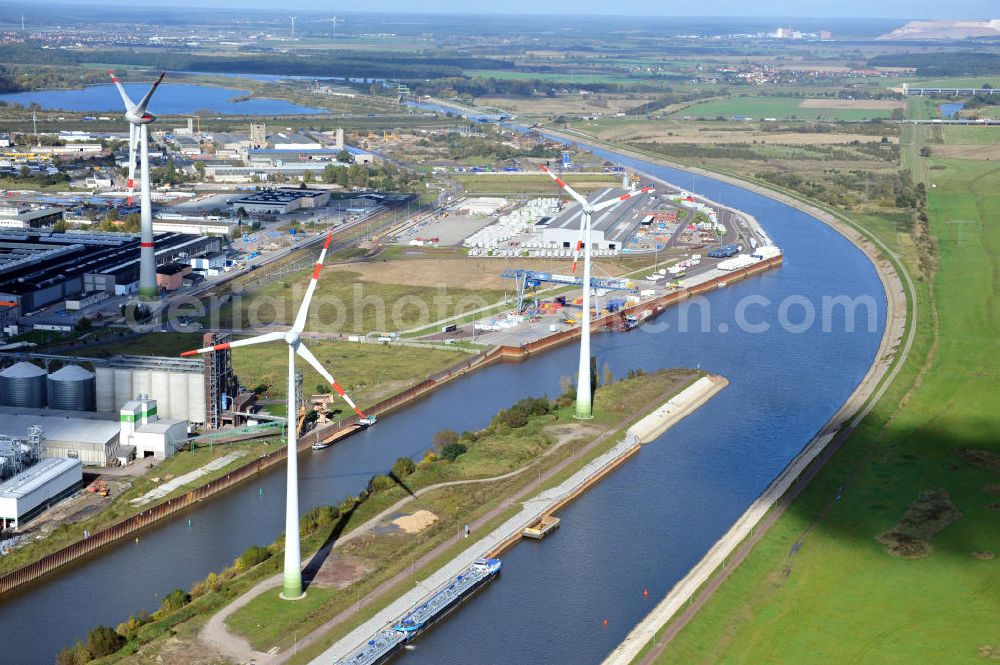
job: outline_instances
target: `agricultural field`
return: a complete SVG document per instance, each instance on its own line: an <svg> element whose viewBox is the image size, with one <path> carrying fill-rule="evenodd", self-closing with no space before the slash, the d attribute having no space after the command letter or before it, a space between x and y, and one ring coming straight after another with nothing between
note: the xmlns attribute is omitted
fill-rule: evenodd
<svg viewBox="0 0 1000 665"><path fill-rule="evenodd" d="M797 123L743 123L735 125L731 122L683 122L677 119L654 120L633 118L601 118L593 121L573 123L573 128L608 141L655 141L659 143L696 143L700 144L761 143L781 145L838 145L879 140L884 136L892 143L899 141L893 126L876 127L877 133L862 133L858 127L845 127L840 131L807 131Z"/></svg>
<svg viewBox="0 0 1000 665"><path fill-rule="evenodd" d="M552 97L537 95L530 97L504 97L496 96L480 97L475 100L477 106L487 106L500 108L520 116L539 117L555 117L566 114L589 115L613 115L617 113L628 113L637 107L655 100L657 96L651 94L631 93L615 94L601 93L586 95L561 93Z"/></svg>
<svg viewBox="0 0 1000 665"><path fill-rule="evenodd" d="M1000 167L989 162L931 157L926 171L932 183L927 207L934 244L916 250L893 222L859 218L875 235L895 239L912 274L918 278L927 253L936 271L931 282L918 280L918 332L914 349L895 384L842 448L659 659L658 663L805 663L852 662L891 663L986 663L1000 654L1000 579L997 556L1000 549L1000 419L994 406L1000 402L996 341L1000 323L997 301L1000 248L1000 228L992 222L992 212L1000 203Z"/></svg>
<svg viewBox="0 0 1000 665"><path fill-rule="evenodd" d="M788 97L731 97L725 100L706 102L685 108L674 114L695 118L699 117L714 118L721 116L726 118L737 117L787 119L791 118L811 120L816 119L851 121L862 121L877 118L889 119L894 108L902 108L903 104L899 102L876 100L803 99Z"/></svg>
<svg viewBox="0 0 1000 665"><path fill-rule="evenodd" d="M555 196L559 193L551 179L543 174L533 175L458 175L453 177L468 194L532 194L540 196ZM581 175L569 174L564 178L569 185L581 192L588 192L602 188L620 186L622 176L613 174L589 174Z"/></svg>
<svg viewBox="0 0 1000 665"><path fill-rule="evenodd" d="M443 275L438 285L432 287L398 282L364 280L361 273L345 268L328 268L317 287L307 329L328 334L364 334L374 331L404 330L424 325L449 316L497 302L503 296L500 291L470 289L459 286L449 286L447 277ZM236 303L224 305L218 320L222 326L235 328L273 324L290 324L307 285L311 271L303 270L255 291L241 295Z"/></svg>

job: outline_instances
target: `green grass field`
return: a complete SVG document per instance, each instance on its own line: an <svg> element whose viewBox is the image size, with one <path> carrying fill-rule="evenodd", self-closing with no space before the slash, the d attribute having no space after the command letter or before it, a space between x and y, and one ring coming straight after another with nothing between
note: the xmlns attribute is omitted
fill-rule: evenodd
<svg viewBox="0 0 1000 665"><path fill-rule="evenodd" d="M995 87L1000 87L1000 77L987 75L985 76L959 77L951 77L913 81L909 83L910 87L926 87L931 88L948 87L971 88L981 88L985 83Z"/></svg>
<svg viewBox="0 0 1000 665"><path fill-rule="evenodd" d="M938 127L942 134L943 143L957 145L988 145L1000 143L1000 126L986 125L954 126L956 125Z"/></svg>
<svg viewBox="0 0 1000 665"><path fill-rule="evenodd" d="M358 274L347 269L336 268L327 270L318 285L306 330L325 333L361 333L402 330L428 324L446 317L500 300L503 293L452 287L435 288L402 284L359 281ZM220 326L238 328L275 323L291 323L303 295L312 270L303 270L242 296L237 305L226 304L220 312Z"/></svg>
<svg viewBox="0 0 1000 665"><path fill-rule="evenodd" d="M915 347L896 382L851 438L657 662L662 663L986 663L1000 645L1000 560L989 557L1000 553L1000 522L996 489L1000 479L1000 384L997 358L1000 313L994 301L1000 288L1000 230L991 213L1000 202L1000 166L986 162L933 159L928 207L932 232L939 245L939 266L933 283L918 282L920 316ZM924 559L903 559L889 554L875 538L895 525L921 492L943 487L963 515L931 539L932 553ZM896 232L894 222L862 220L875 234L894 241L916 277L916 249ZM972 464L957 452L964 448L989 451L993 470ZM932 302L937 311L938 345L933 346ZM957 220L972 220L972 224L951 224ZM842 500L834 498L843 485Z"/></svg>
<svg viewBox="0 0 1000 665"><path fill-rule="evenodd" d="M428 376L462 360L466 354L456 351L393 346L306 339L306 345L363 408L424 379ZM268 385L267 398L284 399L287 386L287 351L278 344L232 349L233 367L244 386ZM201 335L182 333L152 333L147 335L114 342L106 347L98 346L81 350L80 355L99 357L107 353L176 356L182 351L201 346ZM296 367L303 375L303 386L307 394L312 394L318 385L326 383L317 373L300 361ZM338 408L349 411L345 404L338 403Z"/></svg>
<svg viewBox="0 0 1000 665"><path fill-rule="evenodd" d="M818 118L833 120L858 121L876 118L888 118L892 115L890 110L837 109L839 108L800 108L802 99L786 97L731 97L725 100L706 102L687 107L674 115L708 118L742 116L756 119L769 118L814 120Z"/></svg>

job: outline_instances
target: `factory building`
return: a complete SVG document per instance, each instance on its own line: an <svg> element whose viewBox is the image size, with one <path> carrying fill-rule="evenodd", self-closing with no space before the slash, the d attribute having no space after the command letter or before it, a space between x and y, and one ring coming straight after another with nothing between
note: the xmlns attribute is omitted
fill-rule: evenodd
<svg viewBox="0 0 1000 665"><path fill-rule="evenodd" d="M650 207L650 195L644 194L627 199L620 204L597 214L592 220L591 242L594 250L620 251L642 221L644 211ZM559 214L540 225L542 229L542 244L553 249L573 249L579 237L582 211L578 203L573 203L562 210ZM609 188L594 192L588 199L593 205L625 194L625 190Z"/></svg>
<svg viewBox="0 0 1000 665"><path fill-rule="evenodd" d="M300 189L272 189L257 192L248 196L233 200L229 204L235 211L242 207L249 215L275 215L286 214L301 209L310 209L322 207L328 205L330 198L330 192L326 190Z"/></svg>
<svg viewBox="0 0 1000 665"><path fill-rule="evenodd" d="M85 465L105 466L117 456L120 428L114 414L104 414L69 411L0 407L0 429L5 437L26 438L30 436L32 428L39 427L44 433L42 456L46 458L65 458L78 459Z"/></svg>
<svg viewBox="0 0 1000 665"><path fill-rule="evenodd" d="M33 363L20 361L0 372L0 406L40 409L48 408L85 412L116 413L122 404L143 393L158 401L160 415L199 424L208 424L207 414L214 408L206 402L206 375L221 370L228 378L223 379L224 391L231 396L236 393L232 385L231 369L228 365L217 368L200 359L123 355L106 358L94 358L12 352L3 355L16 358L29 358L46 363L56 362L63 363L62 368L51 373ZM81 367L78 362L93 367L93 372ZM0 421L0 432L7 432ZM221 400L221 396L215 395L215 401Z"/></svg>
<svg viewBox="0 0 1000 665"><path fill-rule="evenodd" d="M150 457L161 459L172 456L176 451L177 445L187 437L187 423L181 420L161 419L157 411L157 401L144 397L123 404L120 413L120 446L125 450L120 452L128 457L134 452L134 456L139 459Z"/></svg>
<svg viewBox="0 0 1000 665"><path fill-rule="evenodd" d="M20 315L26 314L83 293L103 291L116 295L128 295L136 291L139 271L139 235L130 234L51 233L31 231L24 233L0 232L0 300L18 302ZM163 233L155 235L157 264L169 263L181 255L192 255L207 251L221 251L223 242L217 237L195 236L177 233Z"/></svg>
<svg viewBox="0 0 1000 665"><path fill-rule="evenodd" d="M0 205L0 228L25 229L35 229L50 226L63 219L64 213L63 208L49 207L33 208L29 206L20 206Z"/></svg>
<svg viewBox="0 0 1000 665"><path fill-rule="evenodd" d="M51 503L74 491L83 483L82 462L77 459L45 459L0 484L0 531L9 527L18 528L21 522L42 511Z"/></svg>
<svg viewBox="0 0 1000 665"><path fill-rule="evenodd" d="M184 278L193 271L191 265L172 262L159 266L156 271L156 276L157 286L166 291L174 291L178 290L182 287Z"/></svg>

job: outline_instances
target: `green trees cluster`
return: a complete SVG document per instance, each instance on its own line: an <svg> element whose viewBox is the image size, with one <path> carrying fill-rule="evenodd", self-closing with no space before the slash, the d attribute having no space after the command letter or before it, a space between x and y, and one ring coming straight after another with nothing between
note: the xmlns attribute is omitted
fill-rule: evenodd
<svg viewBox="0 0 1000 665"><path fill-rule="evenodd" d="M558 158L560 153L558 149L553 147L547 147L544 142L537 142L528 149L517 149L505 144L497 138L491 138L463 136L455 132L451 132L447 134L438 134L421 141L419 145L440 147L447 150L448 158L454 160L477 158L494 161L502 161L521 157L544 158Z"/></svg>
<svg viewBox="0 0 1000 665"><path fill-rule="evenodd" d="M382 191L405 192L417 192L424 188L425 176L417 173L400 169L391 164L381 164L365 165L353 164L349 166L340 166L333 164L328 164L321 173L322 181L329 184L336 184L347 189L360 188L368 188Z"/></svg>

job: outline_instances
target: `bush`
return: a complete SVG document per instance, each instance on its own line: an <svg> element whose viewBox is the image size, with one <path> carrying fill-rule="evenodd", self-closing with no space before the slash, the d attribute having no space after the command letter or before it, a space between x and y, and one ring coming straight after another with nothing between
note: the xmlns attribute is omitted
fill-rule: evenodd
<svg viewBox="0 0 1000 665"><path fill-rule="evenodd" d="M238 570L243 571L247 570L270 558L271 552L265 547L254 545L249 548L235 560L235 565Z"/></svg>
<svg viewBox="0 0 1000 665"><path fill-rule="evenodd" d="M412 459L404 456L397 459L392 468L392 473L397 479L402 480L412 474L415 470L416 466Z"/></svg>
<svg viewBox="0 0 1000 665"><path fill-rule="evenodd" d="M467 448L464 444L456 442L448 444L441 449L441 458L451 462L455 461L458 457L466 452Z"/></svg>
<svg viewBox="0 0 1000 665"><path fill-rule="evenodd" d="M124 645L125 639L110 627L101 625L93 629L88 633L87 644L87 650L90 654L92 658L100 658L116 652Z"/></svg>
<svg viewBox="0 0 1000 665"><path fill-rule="evenodd" d="M149 616L144 611L138 615L130 616L128 620L118 625L116 632L121 636L127 640L132 638L144 624L149 622Z"/></svg>
<svg viewBox="0 0 1000 665"><path fill-rule="evenodd" d="M92 657L86 646L82 642L77 641L74 646L65 648L60 651L56 658L56 665L84 665L90 661Z"/></svg>
<svg viewBox="0 0 1000 665"><path fill-rule="evenodd" d="M161 604L160 610L165 613L180 609L186 605L191 599L190 595L181 589L177 589L166 596Z"/></svg>
<svg viewBox="0 0 1000 665"><path fill-rule="evenodd" d="M395 484L393 480L387 476L382 474L371 477L367 487L367 494L372 495L391 489Z"/></svg>
<svg viewBox="0 0 1000 665"><path fill-rule="evenodd" d="M433 438L433 444L436 449L443 450L447 445L458 442L459 438L458 434L451 430L443 430L436 433Z"/></svg>
<svg viewBox="0 0 1000 665"><path fill-rule="evenodd" d="M523 411L513 408L502 412L499 417L500 422L510 428L518 428L526 426L528 423L528 415Z"/></svg>
<svg viewBox="0 0 1000 665"><path fill-rule="evenodd" d="M460 441L473 443L478 440L478 435L474 432L468 431L464 431L460 437Z"/></svg>

